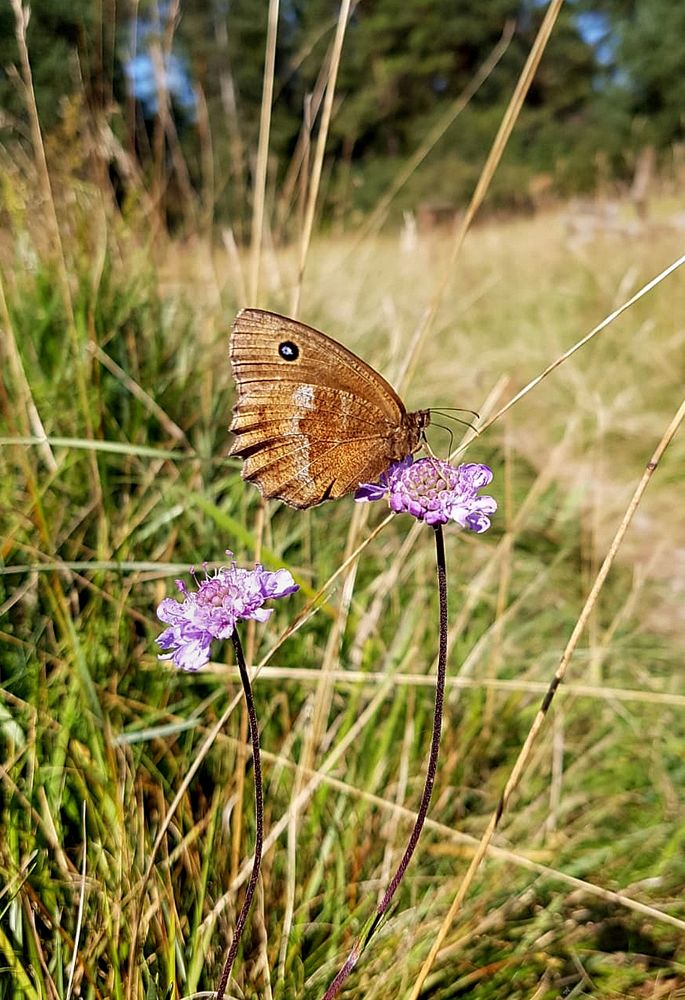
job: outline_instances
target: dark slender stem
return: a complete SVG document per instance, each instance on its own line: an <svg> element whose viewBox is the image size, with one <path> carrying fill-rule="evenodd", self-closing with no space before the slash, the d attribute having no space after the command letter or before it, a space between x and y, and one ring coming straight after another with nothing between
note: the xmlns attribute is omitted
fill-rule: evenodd
<svg viewBox="0 0 685 1000"><path fill-rule="evenodd" d="M233 937L228 952L216 994L216 1000L222 1000L229 979L240 941L247 919L258 880L261 863L263 843L263 792L258 722L250 682L238 633L235 629L231 636L246 701L252 746L253 758L256 832L253 867L246 890L243 904L237 919Z"/></svg>
<svg viewBox="0 0 685 1000"><path fill-rule="evenodd" d="M435 525L437 571L439 595L439 649L431 746L423 792L416 820L404 854L372 920L362 935L355 943L346 961L324 995L323 1000L334 1000L384 916L414 854L428 810L436 774L441 732L446 674L448 625L447 608L447 583L444 541L441 525Z"/></svg>

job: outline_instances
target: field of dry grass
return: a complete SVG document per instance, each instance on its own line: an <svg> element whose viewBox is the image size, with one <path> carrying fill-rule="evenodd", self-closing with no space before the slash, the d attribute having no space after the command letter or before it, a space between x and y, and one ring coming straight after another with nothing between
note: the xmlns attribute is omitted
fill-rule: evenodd
<svg viewBox="0 0 685 1000"><path fill-rule="evenodd" d="M485 223L472 230L447 286L404 393L409 407L463 406L481 411L486 399L495 410L681 254L683 243L680 227L659 221L637 226L628 203L621 208L627 222L619 232L604 224L600 210L591 229L573 226L574 206L561 206L537 217ZM685 333L681 320L685 295L678 272L617 320L514 407L505 420L515 451L539 473L555 462L552 474L569 490L569 503L582 505L587 514L587 538L607 543L641 470L677 405L682 386ZM396 232L359 245L354 236L319 238L313 246L304 289L300 318L338 338L395 381L401 375L412 338L443 277L453 238L446 227L404 239ZM658 629L682 635L685 527L680 517L663 517L663 510L677 507L679 477L663 474L647 495L623 551L627 561L639 560L665 586L656 608L643 608ZM212 343L212 370L226 377L224 356L232 308L216 310L217 300L246 305L247 261L217 251L210 255L178 247L164 259L160 279L165 292L184 294L190 284L194 302L201 305L201 331ZM265 254L260 303L287 314L297 273L296 252L285 249ZM435 428L430 434L433 447L444 454L449 450L449 437ZM483 443L505 433L500 424Z"/></svg>

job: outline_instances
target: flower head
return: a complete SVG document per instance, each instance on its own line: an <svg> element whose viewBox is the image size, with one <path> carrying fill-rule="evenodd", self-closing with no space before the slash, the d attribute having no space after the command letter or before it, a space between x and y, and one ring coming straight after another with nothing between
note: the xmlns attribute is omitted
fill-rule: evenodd
<svg viewBox="0 0 685 1000"><path fill-rule="evenodd" d="M212 639L229 639L239 619L252 619L262 622L268 619L273 609L263 609L264 601L287 596L299 589L289 571L282 569L275 572L267 571L258 563L253 571L241 568L233 561L230 566L218 568L211 576L204 565L205 578L199 582L192 568L191 572L198 591L189 591L184 582L177 579L177 586L182 595L180 602L170 598L163 599L157 610L157 617L169 627L157 638L157 643L166 651L159 659L171 659L177 668L189 671L198 670L208 662Z"/></svg>
<svg viewBox="0 0 685 1000"><path fill-rule="evenodd" d="M489 495L479 496L478 491L489 484L493 477L489 466L473 463L465 464L455 467L446 462L430 457L416 461L411 456L394 464L380 478L379 484L361 484L354 496L359 502L386 499L394 512L406 512L433 526L453 520L465 528L478 533L486 531L490 525L489 515L497 509L497 502Z"/></svg>

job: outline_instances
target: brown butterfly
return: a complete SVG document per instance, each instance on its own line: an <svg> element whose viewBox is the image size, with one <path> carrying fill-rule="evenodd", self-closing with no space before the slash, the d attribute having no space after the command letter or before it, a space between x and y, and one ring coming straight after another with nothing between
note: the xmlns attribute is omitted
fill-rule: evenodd
<svg viewBox="0 0 685 1000"><path fill-rule="evenodd" d="M255 483L264 497L281 499L295 508L307 508L347 494L363 482L374 482L394 460L399 460L418 449L431 416L427 409L409 413L392 387L366 363L328 336L295 320L267 311L249 308L237 314L230 338L230 359L238 393L230 430L236 435L229 454L243 458L242 478Z"/></svg>

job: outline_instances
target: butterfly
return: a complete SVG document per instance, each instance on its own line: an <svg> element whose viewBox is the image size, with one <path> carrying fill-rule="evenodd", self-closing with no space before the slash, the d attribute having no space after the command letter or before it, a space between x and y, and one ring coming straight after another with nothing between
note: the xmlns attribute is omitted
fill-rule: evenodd
<svg viewBox="0 0 685 1000"><path fill-rule="evenodd" d="M328 336L296 320L268 311L248 307L237 314L230 337L230 361L238 392L230 428L235 437L229 454L243 458L242 478L255 483L265 498L275 498L301 510L346 495L363 482L375 482L391 463L415 452L421 446L424 430L430 422L430 410L409 413L390 384L361 359Z"/></svg>

